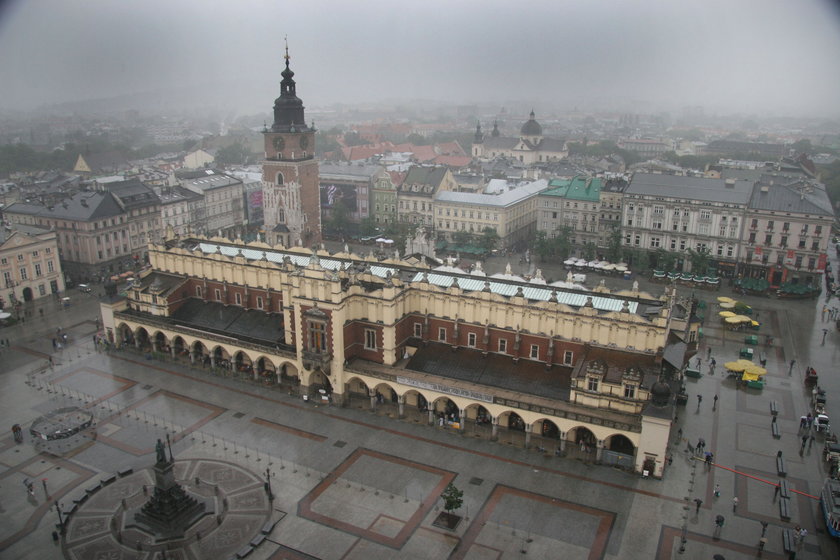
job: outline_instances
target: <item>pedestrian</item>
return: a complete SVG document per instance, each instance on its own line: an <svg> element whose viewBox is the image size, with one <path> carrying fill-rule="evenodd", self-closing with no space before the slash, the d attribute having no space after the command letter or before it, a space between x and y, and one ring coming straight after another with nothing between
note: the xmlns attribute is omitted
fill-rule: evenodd
<svg viewBox="0 0 840 560"><path fill-rule="evenodd" d="M812 431L809 437L809 451L811 448L815 440L815 436L813 432Z"/></svg>
<svg viewBox="0 0 840 560"><path fill-rule="evenodd" d="M780 484L776 484L775 486L774 493L774 499L779 496L780 490ZM766 530L766 527L765 528Z"/></svg>
<svg viewBox="0 0 840 560"><path fill-rule="evenodd" d="M716 484L714 488L714 492L713 493L715 498L721 497L720 496L720 485L718 484Z"/></svg>
<svg viewBox="0 0 840 560"><path fill-rule="evenodd" d="M705 455L705 462L706 470L710 470L712 462L712 455L710 452L706 452Z"/></svg>
<svg viewBox="0 0 840 560"><path fill-rule="evenodd" d="M715 395L713 399L713 411L717 410L716 409L717 403L719 398L718 395Z"/></svg>
<svg viewBox="0 0 840 560"><path fill-rule="evenodd" d="M698 454L701 450L702 448L701 441L703 440L698 439L698 441L695 447L695 450Z"/></svg>
<svg viewBox="0 0 840 560"><path fill-rule="evenodd" d="M704 439L700 437L699 442L699 443L701 450L705 450L706 443Z"/></svg>
<svg viewBox="0 0 840 560"><path fill-rule="evenodd" d="M697 395L697 399L698 407L699 408L702 401L702 395Z"/></svg>
<svg viewBox="0 0 840 560"><path fill-rule="evenodd" d="M808 440L808 436L807 434L802 436L802 443L801 448L802 446L803 450Z"/></svg>
<svg viewBox="0 0 840 560"><path fill-rule="evenodd" d="M702 358L698 356L697 358L696 367L699 369L701 366Z"/></svg>
<svg viewBox="0 0 840 560"><path fill-rule="evenodd" d="M677 433L678 439L679 440L683 439L682 438L683 432L682 428L679 428Z"/></svg>
<svg viewBox="0 0 840 560"><path fill-rule="evenodd" d="M707 347L707 360L711 355L711 347Z"/></svg>
<svg viewBox="0 0 840 560"><path fill-rule="evenodd" d="M808 532L805 528L800 528L799 531L799 544L800 548L803 545L805 537L806 537Z"/></svg>
<svg viewBox="0 0 840 560"><path fill-rule="evenodd" d="M57 343L56 338L53 337L52 340L52 344L54 351L57 347Z"/></svg>
<svg viewBox="0 0 840 560"><path fill-rule="evenodd" d="M696 498L694 500L696 504L696 508L695 512L696 514L699 513L699 510L703 503L702 499Z"/></svg>
<svg viewBox="0 0 840 560"><path fill-rule="evenodd" d="M791 374L792 376L792 371L796 361L795 359L794 359L790 361L789 377Z"/></svg>
<svg viewBox="0 0 840 560"><path fill-rule="evenodd" d="M736 495L734 498L733 496L733 512L737 511L737 508L739 503L739 499Z"/></svg>

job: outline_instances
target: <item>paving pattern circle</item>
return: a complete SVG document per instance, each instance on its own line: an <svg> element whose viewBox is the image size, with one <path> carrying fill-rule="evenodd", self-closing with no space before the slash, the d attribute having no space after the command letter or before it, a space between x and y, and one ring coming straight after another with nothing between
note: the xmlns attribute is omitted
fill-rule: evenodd
<svg viewBox="0 0 840 560"><path fill-rule="evenodd" d="M215 514L205 516L188 529L182 539L158 544L152 536L132 527L127 512L145 503L153 489L154 475L151 467L125 476L104 478L100 483L87 487L84 500L74 499L75 510L68 518L62 547L65 558L72 560L109 559L115 558L149 559L160 558L163 551L169 560L182 560L230 557L258 535L271 516L272 506L266 495L260 476L238 465L214 459L177 460L174 465L175 478L187 492L215 501ZM70 507L65 503L64 511Z"/></svg>

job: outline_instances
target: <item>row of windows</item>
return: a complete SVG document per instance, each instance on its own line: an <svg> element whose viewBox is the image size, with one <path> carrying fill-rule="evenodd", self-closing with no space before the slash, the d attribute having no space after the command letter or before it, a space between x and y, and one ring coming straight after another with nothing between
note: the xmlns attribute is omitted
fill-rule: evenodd
<svg viewBox="0 0 840 560"><path fill-rule="evenodd" d="M24 253L19 253L16 258L18 262L22 262L24 259ZM5 256L0 260L0 264L4 265L8 264L8 260ZM40 251L36 250L31 253L33 258L39 257ZM45 250L45 254L51 254L51 248L47 247Z"/></svg>
<svg viewBox="0 0 840 560"><path fill-rule="evenodd" d="M587 391L598 392L600 380L596 377L587 377ZM632 399L636 397L636 385L632 384L624 383L624 397Z"/></svg>
<svg viewBox="0 0 840 560"><path fill-rule="evenodd" d="M264 310L264 300L262 296L256 296L256 308L260 310ZM234 292L234 300L235 304L241 306L243 303L242 294L239 292ZM221 289L214 289L214 297L216 302L222 302L222 293ZM203 298L203 291L201 286L196 286L195 291L195 295L199 298Z"/></svg>
<svg viewBox="0 0 840 560"><path fill-rule="evenodd" d="M773 245L773 233L765 234L764 241L764 245L769 246ZM779 246L785 249L788 245L788 236L782 235L780 238ZM811 244L811 250L816 251L820 249L820 240L813 240ZM807 244L807 239L801 237L798 242L798 248L805 249ZM749 235L749 244L756 244L756 233L752 231Z"/></svg>

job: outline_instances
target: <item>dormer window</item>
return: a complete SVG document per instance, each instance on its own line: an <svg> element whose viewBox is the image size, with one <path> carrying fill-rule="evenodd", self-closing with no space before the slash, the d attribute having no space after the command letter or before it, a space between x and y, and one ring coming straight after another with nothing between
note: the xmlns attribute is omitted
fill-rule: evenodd
<svg viewBox="0 0 840 560"><path fill-rule="evenodd" d="M598 390L600 378L592 376L587 376L587 390L597 392Z"/></svg>

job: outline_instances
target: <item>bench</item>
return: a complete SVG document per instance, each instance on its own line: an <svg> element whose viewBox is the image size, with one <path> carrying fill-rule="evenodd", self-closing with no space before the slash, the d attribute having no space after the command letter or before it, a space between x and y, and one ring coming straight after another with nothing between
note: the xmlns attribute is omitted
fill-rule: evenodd
<svg viewBox="0 0 840 560"><path fill-rule="evenodd" d="M793 533L790 529L784 529L782 532L783 548L786 553L790 553L795 551L796 545Z"/></svg>
<svg viewBox="0 0 840 560"><path fill-rule="evenodd" d="M93 485L92 485L85 489L86 494L92 494L96 492L101 489L102 486L101 483L97 483Z"/></svg>
<svg viewBox="0 0 840 560"><path fill-rule="evenodd" d="M771 422L771 428L772 434L774 439L780 439L781 435L781 432L779 426L777 422Z"/></svg>
<svg viewBox="0 0 840 560"><path fill-rule="evenodd" d="M697 369L687 368L685 371L685 376L687 377L696 378L700 378L701 376L701 372Z"/></svg>
<svg viewBox="0 0 840 560"><path fill-rule="evenodd" d="M263 534L260 534L256 536L248 543L253 547L256 548L266 539L266 536Z"/></svg>
<svg viewBox="0 0 840 560"><path fill-rule="evenodd" d="M112 474L100 480L101 485L104 486L114 482L116 479L116 475Z"/></svg>
<svg viewBox="0 0 840 560"><path fill-rule="evenodd" d="M262 534L266 535L270 534L276 524L273 522L267 522L262 526L261 531Z"/></svg>
<svg viewBox="0 0 840 560"><path fill-rule="evenodd" d="M778 405L777 401L774 400L770 402L770 411L772 416L777 416L778 414Z"/></svg>
<svg viewBox="0 0 840 560"><path fill-rule="evenodd" d="M240 559L245 558L251 554L254 550L253 546L247 545L236 552L236 558Z"/></svg>
<svg viewBox="0 0 840 560"><path fill-rule="evenodd" d="M122 478L123 477L127 476L133 473L133 468L129 468L122 470L118 471L118 476Z"/></svg>
<svg viewBox="0 0 840 560"><path fill-rule="evenodd" d="M780 518L784 521L790 521L790 498L779 498L779 510Z"/></svg>
<svg viewBox="0 0 840 560"><path fill-rule="evenodd" d="M777 468L777 472L779 476L786 477L786 468L785 463L783 457L777 455L776 460Z"/></svg>
<svg viewBox="0 0 840 560"><path fill-rule="evenodd" d="M790 491L789 486L786 480L782 479L779 482L779 487L780 491L779 494L781 498L790 498Z"/></svg>

